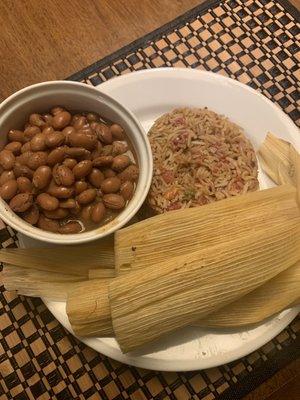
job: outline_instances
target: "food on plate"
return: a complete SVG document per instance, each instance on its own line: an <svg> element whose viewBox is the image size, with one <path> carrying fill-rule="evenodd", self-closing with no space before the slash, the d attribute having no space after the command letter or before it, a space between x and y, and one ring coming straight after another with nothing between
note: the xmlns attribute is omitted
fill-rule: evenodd
<svg viewBox="0 0 300 400"><path fill-rule="evenodd" d="M290 183L295 185L298 190L298 199L300 205L300 155L292 144L277 137L269 132L259 150L260 161L264 170L271 179L277 184Z"/></svg>
<svg viewBox="0 0 300 400"><path fill-rule="evenodd" d="M92 280L93 279L98 279L111 278L116 276L117 274L117 270L113 267L115 266L110 267L106 267L106 264L105 264L102 259L101 261L105 267L101 268L89 268L88 273L88 279ZM112 254L113 257L113 251L111 254Z"/></svg>
<svg viewBox="0 0 300 400"><path fill-rule="evenodd" d="M113 245L110 240L106 240L101 243L101 247L97 244L79 247L77 246L64 246L56 247L54 252L52 248L9 248L0 250L0 262L25 268L31 268L46 272L63 273L71 275L75 275L87 278L89 274L89 269L102 271L103 276L111 276L110 271L114 271L114 258Z"/></svg>
<svg viewBox="0 0 300 400"><path fill-rule="evenodd" d="M47 249L27 250L0 250L0 261L16 265L4 265L5 286L25 294L47 296L55 300L66 299L66 309L72 328L78 336L115 336L123 352L132 351L180 328L189 325L224 327L241 326L256 323L294 304L300 303L300 252L299 167L299 155L293 147L282 144L287 160L278 174L278 164L272 159L279 154L268 148L265 164L271 173L282 185L274 188L227 198L221 201L162 214L121 229L115 234L114 243L109 239L103 242L103 247L82 246L82 250L88 254L94 251L97 255L88 259L81 272L78 263L72 266L72 257L68 259L68 267L61 273L57 254L49 260L40 268L42 254L46 255ZM25 280L29 283L27 288L22 279L22 265L26 271ZM107 200L117 204L114 191ZM267 145L278 147L277 138ZM107 186L119 187L113 179ZM53 212L50 200L47 212ZM61 249L61 258L65 250ZM115 177L110 174L107 178Z"/></svg>
<svg viewBox="0 0 300 400"><path fill-rule="evenodd" d="M171 263L179 254L183 257L193 252L208 249L212 246L222 244L265 228L271 229L282 224L291 222L298 218L300 214L296 199L296 189L292 186L287 185L260 191L241 196L235 197L201 207L186 209L153 217L118 231L115 238L115 267L120 275L127 274L134 271L141 271L144 275L149 266L156 266L168 259ZM98 291L87 290L90 283L86 282L86 295L68 297L67 304L67 312L69 308L68 303L72 301L73 318L76 314L76 309L81 309L82 305L89 308L89 316L97 318L94 324L76 321L75 332L89 336L94 335L97 328L97 336L113 335L108 296L101 295L101 303L97 303ZM101 292L109 290L101 281ZM101 321L96 321L101 311ZM110 315L103 315L106 310Z"/></svg>
<svg viewBox="0 0 300 400"><path fill-rule="evenodd" d="M84 277L78 275L43 271L31 268L25 268L13 265L4 264L2 275L3 283L6 289L10 291L17 291L19 295L24 295L34 297L46 297L53 300L58 301L66 300L68 291L71 290L73 282L83 281Z"/></svg>
<svg viewBox="0 0 300 400"><path fill-rule="evenodd" d="M3 272L5 288L15 290L20 294L27 295L30 289L30 296L42 297L46 297L56 301L66 298L68 287L71 282L83 281L89 279L89 270L92 269L94 275L103 278L112 277L116 275L116 271L114 265L114 259L113 242L112 238L106 238L101 240L101 248L97 242L91 245L73 246L61 246L54 248L8 248L0 250L0 259L4 266ZM24 274L24 280L22 280L22 270ZM25 285L25 278L28 285Z"/></svg>
<svg viewBox="0 0 300 400"><path fill-rule="evenodd" d="M79 287L71 285L67 302L67 313L71 312L70 320L73 329L78 335L91 336L114 335L112 324L108 295L108 282L107 277L114 273L122 275L142 269L144 275L150 265L158 266L167 259L171 262L175 257L180 255L184 258L189 253L208 249L217 244L228 243L238 237L248 237L249 233L256 232L266 228L271 229L299 218L299 209L296 202L296 191L294 187L286 185L235 197L201 207L181 210L154 217L119 231L115 243L115 250L108 239L100 242L97 246L83 246L77 249L68 247L57 248L55 252L51 249L8 249L0 251L0 260L28 268L34 268L57 273L63 272L72 276L81 278ZM36 293L41 296L50 297L54 300L58 300L66 294L57 294L56 287L50 280L47 287L41 286L34 275L30 288L32 296ZM84 310L85 320L80 320L80 310ZM19 293L28 294L25 287L21 287ZM192 221L198 221L204 229L199 230L199 225ZM89 282L86 278L95 279L94 283ZM126 257L122 256L127 248ZM114 269L114 252L116 261ZM19 280L14 287L18 288ZM77 294L81 289L81 296ZM7 284L11 283L6 279Z"/></svg>
<svg viewBox="0 0 300 400"><path fill-rule="evenodd" d="M0 260L4 263L3 274L3 281L7 290L16 290L18 294L36 297L44 297L56 301L66 300L68 290L72 290L72 283L98 278L105 279L115 277L117 272L114 266L114 255L112 238L106 238L101 241L101 246L98 244L78 246L64 246L56 247L54 252L52 248L29 248L31 249L11 248L0 250Z"/></svg>
<svg viewBox="0 0 300 400"><path fill-rule="evenodd" d="M257 161L253 147L241 128L230 121L225 117L207 109L187 108L180 108L163 115L156 120L149 132L149 138L152 148L154 164L154 171L152 183L148 197L148 204L155 213L162 213L166 211L206 204L232 196L256 190L259 186L257 176L258 172Z"/></svg>
<svg viewBox="0 0 300 400"><path fill-rule="evenodd" d="M99 336L99 332L101 332L101 336L114 336L112 326L110 311L110 305L108 299L108 280L102 280L97 279L93 280L85 281L72 286L72 290L68 292L66 310L72 328L77 335L82 336Z"/></svg>
<svg viewBox="0 0 300 400"><path fill-rule="evenodd" d="M198 251L176 257L147 268L143 272L135 271L125 275L114 278L109 285L109 300L114 333L123 352L129 352L187 325L192 324L212 312L240 298L255 289L300 260L300 214L296 218L273 227L263 228L230 241Z"/></svg>
<svg viewBox="0 0 300 400"><path fill-rule="evenodd" d="M97 228L113 220L127 205L133 196L139 172L129 140L123 128L114 122L105 120L98 114L86 112L72 113L61 107L53 107L49 113L42 114L32 113L22 130L12 129L8 132L8 143L0 152L0 197L8 203L11 209L27 222L40 228L54 233L69 234L78 233Z"/></svg>
<svg viewBox="0 0 300 400"><path fill-rule="evenodd" d="M115 233L115 258L116 268L121 269L129 267L136 269L144 268L172 257L189 253L196 250L201 250L213 245L219 244L228 239L238 237L248 232L267 226L275 226L281 222L298 215L299 211L296 201L296 190L294 186L288 185L283 185L274 188L248 193L247 195L237 196L203 206L169 212L155 216L122 229Z"/></svg>
<svg viewBox="0 0 300 400"><path fill-rule="evenodd" d="M208 315L202 320L195 324L200 326L221 327L226 327L241 326L255 324L289 307L293 304L300 304L300 262L297 263L279 274L266 283L237 301Z"/></svg>
<svg viewBox="0 0 300 400"><path fill-rule="evenodd" d="M268 133L265 139L261 145L258 152L263 169L267 174L274 182L278 184L287 183L295 184L295 169L291 162L290 157L290 148L293 147L290 143L282 139L278 138L274 135L272 133Z"/></svg>
<svg viewBox="0 0 300 400"><path fill-rule="evenodd" d="M80 256L76 251L72 258L67 255L67 250L69 253L73 249L66 249L62 252L60 248L56 251L57 255L53 257L53 250L41 248L34 248L23 249L19 252L17 248L13 253L6 253L4 249L0 251L0 258L3 263L10 266L23 268L25 270L35 270L39 271L47 276L47 273L54 274L63 274L81 278L81 280L89 279L110 278L115 277L117 273L112 263L110 266L110 262L113 257L113 250L108 255L101 249L94 247L86 248L86 252L82 250ZM62 262L58 257L63 256L68 261ZM98 255L98 259L92 256L91 251ZM96 265L96 263L100 259L100 264ZM44 260L48 257L47 261Z"/></svg>
<svg viewBox="0 0 300 400"><path fill-rule="evenodd" d="M241 298L195 322L193 325L207 327L240 327L258 323L279 312L294 305L300 304L300 262L299 262L274 277L258 288ZM72 286L72 290L68 294L66 311L73 330L78 336L115 336L113 328L109 304L108 291L109 280L102 280L91 281L85 281Z"/></svg>

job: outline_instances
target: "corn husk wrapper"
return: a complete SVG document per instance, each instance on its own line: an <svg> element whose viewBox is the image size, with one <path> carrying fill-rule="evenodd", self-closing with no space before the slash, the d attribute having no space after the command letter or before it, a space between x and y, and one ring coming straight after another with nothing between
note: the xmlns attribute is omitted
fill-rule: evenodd
<svg viewBox="0 0 300 400"><path fill-rule="evenodd" d="M297 197L299 208L300 206L300 155L295 149L292 145L290 148L289 157L294 167L295 172L294 174L294 178L295 184L297 191Z"/></svg>
<svg viewBox="0 0 300 400"><path fill-rule="evenodd" d="M108 299L108 281L104 280L94 279L95 280L86 281L73 285L71 290L68 295L66 309L69 320L73 330L79 336L99 336L99 332L101 332L101 336L112 336L113 334L110 310Z"/></svg>
<svg viewBox="0 0 300 400"><path fill-rule="evenodd" d="M289 307L300 303L300 262L299 262L279 274L266 283L237 301L217 311L210 314L203 319L194 324L197 326L210 327L222 327L222 328L242 326L259 323L261 321Z"/></svg>
<svg viewBox="0 0 300 400"><path fill-rule="evenodd" d="M116 278L109 283L109 297L113 327L118 342L123 352L129 352L180 328L192 324L208 315L242 297L297 262L300 258L300 218L298 217L291 221L285 222L276 226L245 235L238 239L214 246L207 249L171 259L144 270L142 275L138 270Z"/></svg>
<svg viewBox="0 0 300 400"><path fill-rule="evenodd" d="M214 313L210 314L202 320L195 322L195 326L224 328L231 327L240 327L258 323L271 316L287 308L300 304L300 264L299 262L279 274L264 284L240 299L221 309ZM74 285L67 301L67 311L71 325L75 333L79 336L114 336L108 298L108 285L109 281L102 280L94 283L87 281ZM84 304L79 315L77 309Z"/></svg>
<svg viewBox="0 0 300 400"><path fill-rule="evenodd" d="M110 269L104 268L99 268L97 269L89 269L88 272L88 279L90 280L94 279L98 279L113 278L117 276L116 270L114 268Z"/></svg>
<svg viewBox="0 0 300 400"><path fill-rule="evenodd" d="M18 266L4 264L2 274L2 278L5 289L9 291L16 291L20 295L24 295L34 297L44 297L56 301L63 301L67 299L67 293L75 282L82 280L82 278L78 276L66 274L62 274L42 271L34 269L18 267Z"/></svg>
<svg viewBox="0 0 300 400"><path fill-rule="evenodd" d="M138 223L116 232L115 237L115 256L116 268L122 273L132 269L144 269L148 266L156 264L169 258L206 248L235 238L267 224L271 221L274 225L282 221L292 218L299 213L295 200L297 191L290 185L285 185L280 187L259 191L231 198L200 207L168 212Z"/></svg>
<svg viewBox="0 0 300 400"><path fill-rule="evenodd" d="M217 218L218 214L214 215L210 212L206 212L202 218L202 227L210 226L210 219L213 218L214 222L213 229L205 229L206 235L200 235L201 242L199 244L199 248L206 248L214 242L218 243L225 242L232 239L232 231L238 232L241 236L243 232L251 232L266 227L272 227L282 222L295 219L299 216L299 210L295 199L296 191L294 187L289 186L266 190L257 193L255 211L256 218L251 223L251 218L248 218L244 212L245 209L252 213L254 208L249 208L246 202L243 202L244 207L240 212L239 218L232 218L232 202L240 202L238 197L231 200L223 200L224 204L229 203L229 212L230 217L226 218L226 207L222 207L221 214L226 219L228 225L230 219L230 230L224 223L222 218ZM107 288L103 289L100 282L94 284L86 282L78 286L81 290L70 294L67 300L67 309L68 311L70 302L73 316L70 321L74 330L78 335L93 336L96 331L97 336L111 336L114 334L112 325L108 300L107 296L103 296L103 291L107 292ZM184 228L180 235L176 236L178 247L178 254L185 254L184 249L189 246L191 249L197 246L197 236L188 226L189 236L184 233ZM172 220L168 220L169 228L165 228L167 238L161 236L157 238L156 247L157 251L162 251L161 246L166 250L158 256L164 259L169 258L172 248L168 249L169 237L173 232L170 226L174 226ZM120 270L121 275L140 268L140 263L137 262L127 269L122 266ZM150 255L155 260L157 257L157 252L152 252ZM251 197L250 201L251 207L253 203L253 194L243 197ZM76 321L76 314L81 314L82 318ZM149 264L153 263L150 257L146 258ZM150 228L157 229L157 224L155 224ZM86 315L91 315L87 321ZM180 229L177 227L176 235ZM94 323L99 319L98 324ZM101 302L98 301L101 296ZM172 215L176 216L176 212ZM202 206L205 208L209 206ZM143 229L144 232L148 230ZM97 304L98 308L94 306ZM91 324L91 317L93 325Z"/></svg>
<svg viewBox="0 0 300 400"><path fill-rule="evenodd" d="M73 328L77 329L80 335L82 329L83 334L90 335L112 335L113 333L112 325L109 313L109 309L106 307L102 307L102 313L105 308L107 312L107 319L103 318L103 313L102 315L102 319L101 323L97 325L97 317L95 320L84 325L84 321L80 321L78 325L73 324ZM277 309L273 303L273 308L271 307L264 308L260 313L258 317L257 313L249 315L249 318L243 319L242 318L238 321L234 322L236 327L238 324L242 325L250 323L254 323L254 317L259 318L263 319L269 316L272 311L276 312L280 311L281 304L283 308L288 305L289 299L283 300L281 296L278 295L277 298L280 297L280 301L277 302ZM290 179L289 175L286 174L287 166L290 165L287 161L284 165L285 169L281 168L281 170L279 168L279 173L281 173L281 183L286 183L291 182L294 184L295 182ZM119 266L121 266L121 273L129 272L131 268L135 269L135 267L139 267L139 263L134 263L130 265L124 261L123 265L120 260ZM219 322L220 326L225 324L224 320L222 320L222 309L219 316L221 321L215 320L210 322L215 324L216 327ZM288 151L290 147L288 143L284 141L283 150L282 149L284 155L285 153L287 158ZM257 298L256 291L254 291L248 299L252 298L253 299ZM264 192L265 197L264 198L266 201L271 194L269 191L268 193ZM131 251L134 252L135 257L136 255L136 248L133 244ZM264 222L261 218L261 215L258 215L256 211L259 220L263 226ZM291 301L293 298L293 291L289 291ZM226 306L223 313L228 313L228 308L226 312ZM102 296L102 302L107 300ZM262 215L267 216L264 214L265 210L262 210ZM268 285L270 286L266 286L266 290L272 286ZM75 303L76 306L76 297L74 297ZM282 188L275 189L281 191ZM239 301L234 304L239 305ZM142 255L140 255L141 260L142 259ZM285 282L286 285L289 282ZM277 221L272 221L275 223ZM105 292L107 289L105 287ZM259 288L255 290L260 290ZM103 326L103 321L105 322ZM200 325L202 322L200 320ZM234 229L234 226L231 227ZM288 278L288 275L285 276ZM209 324L209 321L206 322ZM283 169L284 172L281 171ZM143 262L145 261L143 258ZM230 321L229 326L231 322Z"/></svg>
<svg viewBox="0 0 300 400"><path fill-rule="evenodd" d="M114 253L113 248L110 244L107 248L104 244L103 247L95 246L71 248L67 246L56 247L55 249L51 248L10 248L0 250L0 261L25 268L36 269L40 271L44 271L61 273L88 278L90 268L97 271L98 277L102 277L113 276L114 264Z"/></svg>
<svg viewBox="0 0 300 400"><path fill-rule="evenodd" d="M76 336L85 337L99 337L98 330L99 332L99 328L103 333L102 337L110 337L114 335L109 331L105 331L102 324L100 319L100 322L97 321L89 323L83 324L78 324L72 323L71 327L73 331Z"/></svg>
<svg viewBox="0 0 300 400"><path fill-rule="evenodd" d="M295 160L291 156L291 151L297 153L293 145L286 141L277 137L271 133L268 133L258 152L263 169L267 174L275 183L280 184L290 183L296 185Z"/></svg>
<svg viewBox="0 0 300 400"><path fill-rule="evenodd" d="M0 250L0 260L6 262L2 275L6 289L15 291L19 294L35 297L43 297L55 301L65 301L67 298L67 292L72 290L73 283L88 279L90 266L93 266L92 275L96 275L101 279L115 276L113 244L113 238L107 238L100 242L96 242L92 246L89 244L84 244L80 247L70 246L59 246L55 248L26 248L6 249Z"/></svg>
<svg viewBox="0 0 300 400"><path fill-rule="evenodd" d="M263 285L247 295L214 313L210 314L202 320L195 322L195 326L224 328L233 327L240 327L258 323L271 316L287 308L300 304L300 263L298 263L279 274ZM102 281L92 284L86 281L79 284L73 285L71 295L68 300L67 311L70 322L75 333L79 336L114 336L114 335L108 299L108 281ZM83 303L86 305L78 315L78 305ZM95 307L92 314L89 312ZM93 292L93 296L89 295Z"/></svg>

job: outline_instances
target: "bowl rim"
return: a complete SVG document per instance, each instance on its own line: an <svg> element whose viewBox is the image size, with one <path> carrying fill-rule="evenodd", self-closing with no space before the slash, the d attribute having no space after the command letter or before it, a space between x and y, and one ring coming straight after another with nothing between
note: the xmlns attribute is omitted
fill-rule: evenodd
<svg viewBox="0 0 300 400"><path fill-rule="evenodd" d="M17 214L10 210L9 206L5 201L1 199L0 204L0 215L2 220L8 225L19 232L34 239L44 242L56 244L73 245L85 243L106 237L122 227L132 219L142 205L148 193L151 184L153 168L153 160L151 147L147 135L142 126L134 114L127 108L117 101L112 97L101 91L101 89L90 86L84 83L64 80L56 80L52 81L47 81L34 84L21 89L11 95L0 104L0 123L1 121L1 114L6 112L9 106L15 102L21 97L28 92L35 93L35 90L59 85L72 88L77 87L83 89L91 96L100 96L109 108L113 108L115 112L121 116L127 117L135 127L135 131L139 133L139 143L140 149L136 149L137 152L141 151L144 162L139 165L140 171L140 179L142 174L142 187L139 188L139 196L132 199L134 202L129 209L127 207L115 218L108 223L98 228L81 233L67 235L49 232L33 226L25 222ZM42 98L43 93L39 94Z"/></svg>

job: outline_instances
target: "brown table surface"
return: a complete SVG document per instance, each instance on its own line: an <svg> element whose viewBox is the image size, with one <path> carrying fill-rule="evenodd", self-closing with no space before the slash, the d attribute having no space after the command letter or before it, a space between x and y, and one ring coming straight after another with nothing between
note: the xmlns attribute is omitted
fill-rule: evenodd
<svg viewBox="0 0 300 400"><path fill-rule="evenodd" d="M0 43L1 62L0 67L0 101L17 90L30 84L46 80L63 79L120 48L126 44L172 20L186 11L205 1L202 0L57 0L0 0L0 24L1 28ZM300 9L300 0L290 0L292 4Z"/></svg>
<svg viewBox="0 0 300 400"><path fill-rule="evenodd" d="M0 67L0 101L17 90L30 84L37 82L64 78L109 54L139 37L155 29L204 1L202 0L58 0L0 0L0 24L1 28L0 43L1 62ZM294 400L299 399L300 387L300 360L296 360L280 371L271 378L245 397L245 400L276 400L283 399ZM293 5L300 9L300 0L290 0Z"/></svg>

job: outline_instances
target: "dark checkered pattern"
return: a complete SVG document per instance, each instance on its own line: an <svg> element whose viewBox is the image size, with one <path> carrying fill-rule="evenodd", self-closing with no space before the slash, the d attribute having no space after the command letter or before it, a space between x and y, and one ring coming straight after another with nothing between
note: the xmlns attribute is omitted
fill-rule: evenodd
<svg viewBox="0 0 300 400"><path fill-rule="evenodd" d="M40 300L27 298L7 292L1 287L0 320L0 400L49 400L89 399L118 400L124 399L141 400L235 399L240 398L289 362L299 356L300 342L300 318L296 319L292 324L273 340L257 351L235 362L214 369L184 373L166 373L149 371L127 366L98 354L84 345L67 332L55 319ZM136 70L164 66L188 67L208 70L234 78L258 90L280 106L296 123L300 123L298 86L299 78L299 25L296 20L297 12L285 1L253 0L232 0L223 2L209 1L181 17L70 78L96 85L115 76ZM13 231L2 224L0 228L0 241L3 247L15 246L16 238Z"/></svg>
<svg viewBox="0 0 300 400"><path fill-rule="evenodd" d="M172 30L168 27L156 33L157 39L153 40L138 40L133 48L126 48L115 56L110 56L86 70L74 75L71 79L80 80L92 85L97 85L115 76L141 69L161 67L177 67L198 68L222 74L238 80L260 91L267 97L278 104L296 123L300 124L299 95L298 86L300 79L299 59L300 33L299 24L291 14L285 11L284 7L277 1L261 0L257 1L229 0L207 10L202 14L196 9L190 20L186 22L181 19Z"/></svg>

